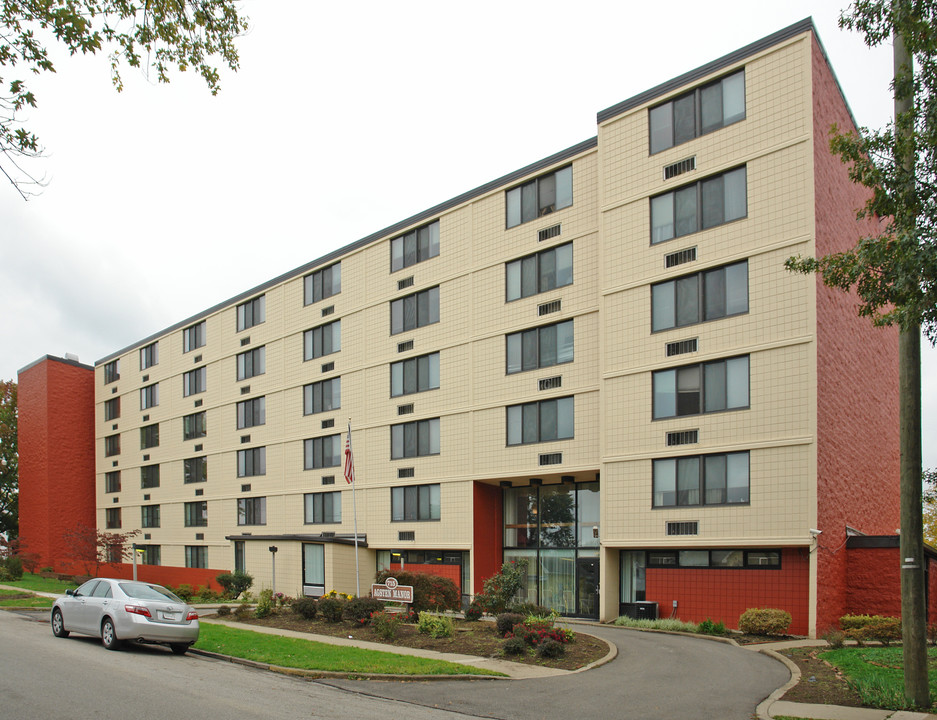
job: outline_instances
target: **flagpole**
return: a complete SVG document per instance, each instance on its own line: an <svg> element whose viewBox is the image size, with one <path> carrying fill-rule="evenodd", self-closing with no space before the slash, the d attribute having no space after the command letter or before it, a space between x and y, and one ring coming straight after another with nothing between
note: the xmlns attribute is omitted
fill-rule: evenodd
<svg viewBox="0 0 937 720"><path fill-rule="evenodd" d="M356 578L356 596L360 598L360 574L359 569L358 546L357 516L356 505L356 484L354 474L354 469L351 442L351 436L350 417L348 423L347 438L345 458L345 475L346 481L352 485L353 499L354 533L355 560Z"/></svg>

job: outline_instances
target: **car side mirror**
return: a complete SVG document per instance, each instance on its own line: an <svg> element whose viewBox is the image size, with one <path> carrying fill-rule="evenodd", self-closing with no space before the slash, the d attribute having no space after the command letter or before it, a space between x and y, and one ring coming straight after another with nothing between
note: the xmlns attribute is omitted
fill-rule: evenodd
<svg viewBox="0 0 937 720"><path fill-rule="evenodd" d="M76 589L66 589L65 594L68 596L76 597L78 594Z"/></svg>

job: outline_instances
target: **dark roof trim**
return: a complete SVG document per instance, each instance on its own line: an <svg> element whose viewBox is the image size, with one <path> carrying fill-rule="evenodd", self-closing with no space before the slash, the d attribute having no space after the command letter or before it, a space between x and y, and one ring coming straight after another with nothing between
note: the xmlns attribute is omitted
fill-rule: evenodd
<svg viewBox="0 0 937 720"><path fill-rule="evenodd" d="M18 375L46 361L53 361L93 371L95 367L80 362L47 354L32 362L17 371Z"/></svg>
<svg viewBox="0 0 937 720"><path fill-rule="evenodd" d="M354 546L354 535L295 534L272 534L268 535L246 534L224 536L227 541L293 541L337 544ZM366 534L358 533L358 547L368 548Z"/></svg>
<svg viewBox="0 0 937 720"><path fill-rule="evenodd" d="M879 548L900 548L900 535L880 535L878 536L851 536L847 538L846 547L850 549ZM933 559L937 560L937 549L936 549L925 543L923 547L925 555Z"/></svg>
<svg viewBox="0 0 937 720"><path fill-rule="evenodd" d="M816 37L816 32L812 19L808 17L801 21L715 60L610 107L597 113L597 122L601 123L634 108L712 74L805 32L812 31Z"/></svg>
<svg viewBox="0 0 937 720"><path fill-rule="evenodd" d="M597 137L592 137L555 154L512 172L405 219L265 282L141 340L96 361L95 366L109 361L131 350L148 344L170 333L194 324L222 309L247 299L279 284L341 259L345 255L379 240L396 234L411 226L430 219L450 209L488 193L502 186L509 185L525 177L577 156L597 147Z"/></svg>

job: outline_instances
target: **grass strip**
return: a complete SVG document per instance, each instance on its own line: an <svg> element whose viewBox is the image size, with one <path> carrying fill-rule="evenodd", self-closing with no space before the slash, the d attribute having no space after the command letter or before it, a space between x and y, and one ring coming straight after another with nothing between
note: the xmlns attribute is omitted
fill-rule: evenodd
<svg viewBox="0 0 937 720"><path fill-rule="evenodd" d="M51 608L54 602L53 598L42 597L38 596L33 596L26 598L7 598L0 594L0 607L24 607Z"/></svg>
<svg viewBox="0 0 937 720"><path fill-rule="evenodd" d="M503 674L485 669L434 659L369 650L351 646L333 645L314 641L255 632L211 623L202 623L196 648L262 663L292 668L353 673L368 673L410 675L486 675L503 676Z"/></svg>
<svg viewBox="0 0 937 720"><path fill-rule="evenodd" d="M51 578L45 578L38 575L33 575L25 572L21 579L16 581L3 581L1 584L8 586L17 587L27 590L42 592L50 592L63 594L67 588L76 588L77 584L73 582L67 582Z"/></svg>
<svg viewBox="0 0 937 720"><path fill-rule="evenodd" d="M851 687L859 694L864 704L873 707L897 710L907 710L913 707L906 702L904 695L903 662L903 651L901 646L893 647L850 647L824 652L819 655L842 671ZM928 657L928 673L931 697L937 697L937 648L929 647L927 651Z"/></svg>

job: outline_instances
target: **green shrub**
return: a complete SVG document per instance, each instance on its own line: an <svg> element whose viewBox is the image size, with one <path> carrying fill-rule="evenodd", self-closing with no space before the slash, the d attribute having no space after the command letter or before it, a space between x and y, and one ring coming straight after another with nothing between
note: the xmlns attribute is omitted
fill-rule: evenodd
<svg viewBox="0 0 937 720"><path fill-rule="evenodd" d="M481 602L477 596L471 602L468 608L465 610L464 615L465 620L471 622L478 621L484 613L484 606L482 600Z"/></svg>
<svg viewBox="0 0 937 720"><path fill-rule="evenodd" d="M721 636L726 634L726 627L722 621L715 622L709 618L706 619L697 626L697 632L701 634Z"/></svg>
<svg viewBox="0 0 937 720"><path fill-rule="evenodd" d="M244 620L251 616L253 611L249 605L245 604L240 604L234 611L234 615L237 620Z"/></svg>
<svg viewBox="0 0 937 720"><path fill-rule="evenodd" d="M265 618L272 614L274 610L274 604L273 593L271 589L263 589L258 596L258 601L253 615L258 618Z"/></svg>
<svg viewBox="0 0 937 720"><path fill-rule="evenodd" d="M167 587L186 603L190 602L195 593L193 587L189 584L182 584L175 588L169 586Z"/></svg>
<svg viewBox="0 0 937 720"><path fill-rule="evenodd" d="M900 618L888 616L871 615L847 615L840 618L840 626L847 637L856 640L860 645L869 640L877 640L887 647L893 641L900 640L902 636L901 623Z"/></svg>
<svg viewBox="0 0 937 720"><path fill-rule="evenodd" d="M501 637L504 637L513 631L513 628L518 624L524 622L525 616L523 615L512 613L500 613L496 619L496 626L498 633Z"/></svg>
<svg viewBox="0 0 937 720"><path fill-rule="evenodd" d="M417 626L420 633L429 635L433 638L442 638L451 637L454 630L453 622L449 617L436 615L424 611L419 614Z"/></svg>
<svg viewBox="0 0 937 720"><path fill-rule="evenodd" d="M13 555L5 559L4 565L6 572L11 580L16 581L21 580L24 572L22 559L17 555Z"/></svg>
<svg viewBox="0 0 937 720"><path fill-rule="evenodd" d="M319 599L318 604L318 612L325 621L332 623L337 623L341 621L343 616L344 611L345 601L336 597L324 597Z"/></svg>
<svg viewBox="0 0 937 720"><path fill-rule="evenodd" d="M222 605L217 608L216 613L218 617L226 617L231 615L231 608L225 605Z"/></svg>
<svg viewBox="0 0 937 720"><path fill-rule="evenodd" d="M374 612L370 617L370 624L375 633L381 638L385 640L391 640L395 638L397 634L399 626L404 622L404 617L399 613L390 613L383 611Z"/></svg>
<svg viewBox="0 0 937 720"><path fill-rule="evenodd" d="M790 613L781 609L767 608L749 608L741 615L739 621L739 629L742 633L757 635L778 635L785 634L792 621Z"/></svg>
<svg viewBox="0 0 937 720"><path fill-rule="evenodd" d="M507 606L506 611L526 616L530 615L547 617L553 614L553 610L548 607L528 602L522 603L512 603Z"/></svg>
<svg viewBox="0 0 937 720"><path fill-rule="evenodd" d="M561 643L555 640L549 639L538 645L536 652L539 657L549 659L561 657L565 654L565 646Z"/></svg>
<svg viewBox="0 0 937 720"><path fill-rule="evenodd" d="M216 580L223 589L226 596L230 599L237 599L239 595L250 588L253 584L253 576L239 570L232 573L222 573L217 576Z"/></svg>
<svg viewBox="0 0 937 720"><path fill-rule="evenodd" d="M202 603L214 603L226 598L221 592L214 591L207 587L199 587L195 596L193 599Z"/></svg>
<svg viewBox="0 0 937 720"><path fill-rule="evenodd" d="M425 610L441 611L446 610L459 610L461 606L461 596L458 588L452 580L439 576L422 573L416 573L403 570L383 570L377 574L377 583L383 583L389 577L394 577L400 585L414 587L414 600L411 606L411 610L418 613Z"/></svg>
<svg viewBox="0 0 937 720"><path fill-rule="evenodd" d="M502 648L504 655L518 655L526 653L527 645L523 639L515 637L510 637L503 644Z"/></svg>
<svg viewBox="0 0 937 720"><path fill-rule="evenodd" d="M823 638L831 648L836 649L842 648L845 640L845 633L842 631L835 628L829 628L826 633L824 633Z"/></svg>
<svg viewBox="0 0 937 720"><path fill-rule="evenodd" d="M528 565L528 561L525 557L515 560L505 561L499 572L485 580L483 586L483 595L487 602L486 611L492 614L503 613L524 584Z"/></svg>
<svg viewBox="0 0 937 720"><path fill-rule="evenodd" d="M4 563L0 563L0 582L5 581L9 581L13 580L8 571Z"/></svg>
<svg viewBox="0 0 937 720"><path fill-rule="evenodd" d="M310 597L304 597L295 600L291 605L292 612L308 620L312 620L316 618L318 611L318 606L316 600Z"/></svg>
<svg viewBox="0 0 937 720"><path fill-rule="evenodd" d="M352 621L360 625L366 625L370 620L373 613L380 612L384 609L384 602L370 597L357 597L346 603L344 610L344 618Z"/></svg>

